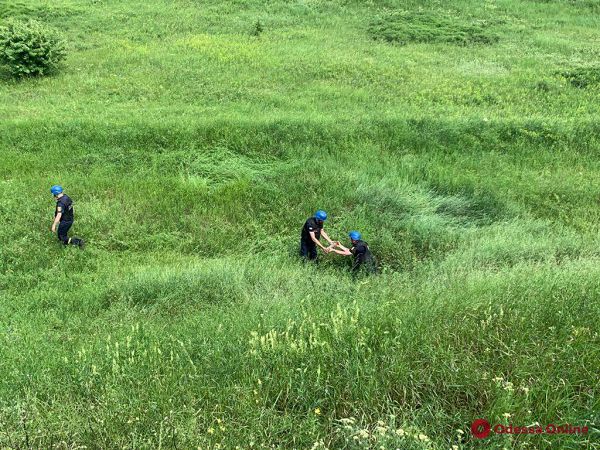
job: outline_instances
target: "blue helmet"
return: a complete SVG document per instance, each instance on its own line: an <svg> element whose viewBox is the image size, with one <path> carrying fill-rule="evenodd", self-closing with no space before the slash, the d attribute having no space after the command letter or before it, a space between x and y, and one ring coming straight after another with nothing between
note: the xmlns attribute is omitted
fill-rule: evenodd
<svg viewBox="0 0 600 450"><path fill-rule="evenodd" d="M58 185L53 185L50 190L51 194L55 196L63 192L63 190L62 186Z"/></svg>
<svg viewBox="0 0 600 450"><path fill-rule="evenodd" d="M351 231L350 233L349 231L349 236L352 241L357 241L361 239L361 233L357 231Z"/></svg>
<svg viewBox="0 0 600 450"><path fill-rule="evenodd" d="M322 210L317 210L314 216L314 217L319 220L324 221L327 219L327 214L326 212Z"/></svg>

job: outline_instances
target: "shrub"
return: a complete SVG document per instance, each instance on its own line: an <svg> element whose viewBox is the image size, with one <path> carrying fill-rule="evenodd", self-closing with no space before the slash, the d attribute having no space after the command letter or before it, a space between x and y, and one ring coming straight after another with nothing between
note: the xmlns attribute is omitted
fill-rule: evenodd
<svg viewBox="0 0 600 450"><path fill-rule="evenodd" d="M29 76L40 76L45 75L57 68L58 64L66 55L64 42L58 33L39 22L34 20L25 21L9 20L4 26L0 27L0 62L6 66L12 75L18 78Z"/></svg>
<svg viewBox="0 0 600 450"><path fill-rule="evenodd" d="M413 42L418 43L449 43L458 45L489 44L496 42L498 37L489 33L485 22L463 23L452 17L445 17L441 15L429 12L421 11L413 12L406 11L402 12L392 12L381 16L372 21L368 30L371 36L375 39L403 45Z"/></svg>

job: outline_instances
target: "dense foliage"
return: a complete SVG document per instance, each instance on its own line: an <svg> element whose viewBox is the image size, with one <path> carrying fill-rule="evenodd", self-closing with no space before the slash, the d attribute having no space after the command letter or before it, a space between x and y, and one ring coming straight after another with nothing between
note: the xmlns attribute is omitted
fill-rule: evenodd
<svg viewBox="0 0 600 450"><path fill-rule="evenodd" d="M0 64L5 65L10 73L17 78L28 76L42 76L57 68L66 55L64 42L56 31L35 20L24 21L16 20L9 20L6 24L0 26Z"/></svg>

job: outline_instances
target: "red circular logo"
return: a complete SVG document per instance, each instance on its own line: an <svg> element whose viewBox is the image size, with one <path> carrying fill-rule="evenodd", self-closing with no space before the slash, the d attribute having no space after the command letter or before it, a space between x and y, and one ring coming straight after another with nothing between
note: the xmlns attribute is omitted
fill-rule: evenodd
<svg viewBox="0 0 600 450"><path fill-rule="evenodd" d="M473 434L476 438L481 439L486 438L490 433L491 427L489 422L485 419L476 419L471 426L471 430Z"/></svg>

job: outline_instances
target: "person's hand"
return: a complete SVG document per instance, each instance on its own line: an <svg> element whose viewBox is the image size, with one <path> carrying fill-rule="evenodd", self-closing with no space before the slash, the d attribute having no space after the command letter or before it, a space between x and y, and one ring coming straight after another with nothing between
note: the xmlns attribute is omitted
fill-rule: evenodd
<svg viewBox="0 0 600 450"><path fill-rule="evenodd" d="M340 241L336 241L335 244L337 246L341 246L341 242Z"/></svg>
<svg viewBox="0 0 600 450"><path fill-rule="evenodd" d="M56 227L54 223L51 228L51 232L54 233L56 232Z"/></svg>
<svg viewBox="0 0 600 450"><path fill-rule="evenodd" d="M330 247L326 247L322 250L327 254L330 253L331 249Z"/></svg>

